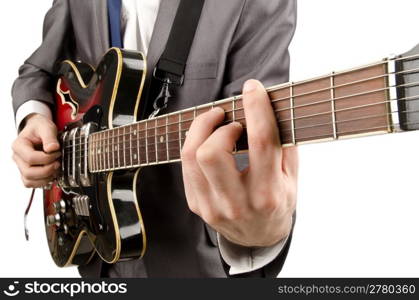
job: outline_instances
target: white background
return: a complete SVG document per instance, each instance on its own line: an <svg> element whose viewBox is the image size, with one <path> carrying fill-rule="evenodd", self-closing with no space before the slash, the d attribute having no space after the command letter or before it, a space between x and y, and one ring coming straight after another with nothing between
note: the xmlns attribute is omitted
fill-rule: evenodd
<svg viewBox="0 0 419 300"><path fill-rule="evenodd" d="M298 277L311 276L419 276L419 197L418 193L419 145L419 134L415 132L304 146L300 147L301 161L298 207L298 217L290 253L281 275ZM291 48L292 61L291 78L297 80L308 78L376 61L393 53L403 53L419 42L419 2L415 0L299 0L298 27ZM10 145L15 136L10 90L19 66L40 43L43 17L52 1L46 0L15 0L0 2L1 73L0 78L0 98L3 104L0 110L1 133L0 154L1 163L0 236L0 277L46 276L51 277L79 276L75 268L58 269L50 258L44 234L41 195L39 190L29 220L31 241L25 242L23 227L23 214L30 192L22 187L19 174L11 159Z"/></svg>

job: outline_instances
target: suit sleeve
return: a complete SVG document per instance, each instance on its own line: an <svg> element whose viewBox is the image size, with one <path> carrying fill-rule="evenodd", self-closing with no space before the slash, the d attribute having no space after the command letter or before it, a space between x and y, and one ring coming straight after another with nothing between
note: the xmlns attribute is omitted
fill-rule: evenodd
<svg viewBox="0 0 419 300"><path fill-rule="evenodd" d="M24 63L19 69L19 73L18 77L14 82L12 89L13 107L15 115L21 105L28 101L35 100L40 101L46 104L52 109L54 105L52 90L53 92L53 70L56 62L66 58L71 58L71 52L73 48L73 39L71 20L68 5L68 0L55 0L51 8L47 13L44 20L43 33L43 40L40 46Z"/></svg>
<svg viewBox="0 0 419 300"><path fill-rule="evenodd" d="M273 0L253 1L247 0L244 5L240 19L228 53L226 69L223 81L223 88L220 97L225 98L235 95L241 94L243 83L249 79L258 79L267 87L289 81L289 69L290 61L288 49L296 27L296 0ZM261 268L251 272L234 275L229 275L229 265L223 260L224 268L228 277L277 277L285 261L292 238L292 231L282 249L273 261ZM240 166L241 157L238 162Z"/></svg>

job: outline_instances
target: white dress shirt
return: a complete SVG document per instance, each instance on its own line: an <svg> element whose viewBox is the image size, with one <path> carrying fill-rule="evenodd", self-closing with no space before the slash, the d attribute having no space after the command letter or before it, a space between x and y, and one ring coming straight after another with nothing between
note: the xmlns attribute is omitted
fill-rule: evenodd
<svg viewBox="0 0 419 300"><path fill-rule="evenodd" d="M134 50L138 50L142 51L146 54L150 43L161 0L122 0L121 19L121 27L123 34L123 40L124 48ZM233 244L217 233L219 249L224 260L230 267L229 273L231 275L249 272L260 268L273 261L282 250L286 242L287 238L270 247L245 247ZM18 128L27 115L34 113L38 113L43 115L52 120L52 115L49 107L45 103L34 100L30 100L21 105L16 113L16 127Z"/></svg>

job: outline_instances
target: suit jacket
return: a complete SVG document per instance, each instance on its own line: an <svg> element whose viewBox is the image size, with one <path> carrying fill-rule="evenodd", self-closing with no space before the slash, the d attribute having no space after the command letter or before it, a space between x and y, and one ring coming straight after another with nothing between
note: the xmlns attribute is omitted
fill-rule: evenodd
<svg viewBox="0 0 419 300"><path fill-rule="evenodd" d="M184 85L176 91L176 97L165 112L173 111L240 94L244 81L251 78L259 79L267 86L288 81L289 65L288 47L295 29L296 0L232 0L226 1L206 0L186 68ZM138 185L140 205L147 230L148 246L144 259L128 262L123 262L111 267L95 259L88 265L78 268L83 277L107 276L110 267L113 274L128 276L161 277L226 277L228 268L219 254L215 232L188 209L184 191L180 163L146 168L142 170ZM65 59L80 60L95 66L109 47L109 39L106 0L56 0L45 18L42 44L22 65L12 90L14 111L27 100L40 100L53 107L53 69L56 62ZM142 102L143 107L156 91L150 84L151 73L163 50L180 0L162 0L148 52L148 72ZM240 276L263 276L276 277L283 266L291 240L291 236L284 249L274 261L261 269ZM247 165L247 155L239 155L237 159L239 168Z"/></svg>

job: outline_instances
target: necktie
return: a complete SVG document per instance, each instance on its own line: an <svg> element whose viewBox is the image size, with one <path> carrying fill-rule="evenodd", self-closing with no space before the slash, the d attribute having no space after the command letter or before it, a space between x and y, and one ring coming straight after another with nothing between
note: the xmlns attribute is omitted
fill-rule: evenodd
<svg viewBox="0 0 419 300"><path fill-rule="evenodd" d="M121 34L121 0L107 0L108 11L109 25L109 31L110 35L111 45L113 47L123 48L123 44Z"/></svg>

